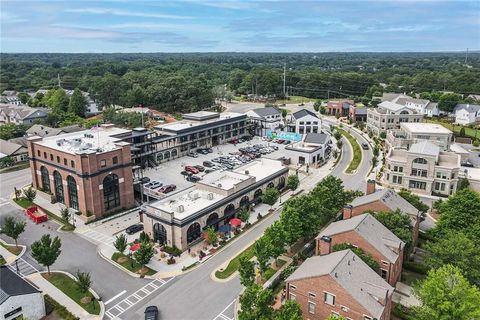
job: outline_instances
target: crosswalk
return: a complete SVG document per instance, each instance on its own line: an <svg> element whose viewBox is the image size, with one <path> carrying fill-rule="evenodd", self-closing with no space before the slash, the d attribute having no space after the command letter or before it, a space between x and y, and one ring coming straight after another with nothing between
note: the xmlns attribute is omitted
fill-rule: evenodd
<svg viewBox="0 0 480 320"><path fill-rule="evenodd" d="M88 228L85 229L77 232L80 234L80 235L89 241L97 245L101 244L105 244L113 248L113 243L115 240L115 238L111 236L101 233L93 229Z"/></svg>
<svg viewBox="0 0 480 320"><path fill-rule="evenodd" d="M154 292L174 279L176 277L171 277L173 278L156 279L152 281L115 305L107 310L106 309L105 316L106 319L120 319L119 316L136 304L138 303Z"/></svg>
<svg viewBox="0 0 480 320"><path fill-rule="evenodd" d="M22 258L18 258L18 259L9 265L8 266L11 270L19 274L23 277L25 277L29 275L34 273L39 272L35 267Z"/></svg>
<svg viewBox="0 0 480 320"><path fill-rule="evenodd" d="M2 197L0 197L0 207L8 204L9 202L10 201L6 198Z"/></svg>

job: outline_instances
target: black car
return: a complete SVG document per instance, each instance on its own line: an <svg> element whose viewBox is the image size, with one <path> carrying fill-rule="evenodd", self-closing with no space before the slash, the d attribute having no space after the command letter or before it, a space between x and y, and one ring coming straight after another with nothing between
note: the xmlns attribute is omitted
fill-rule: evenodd
<svg viewBox="0 0 480 320"><path fill-rule="evenodd" d="M142 177L140 180L141 184L145 184L150 182L152 180L148 177Z"/></svg>
<svg viewBox="0 0 480 320"><path fill-rule="evenodd" d="M159 312L157 307L155 306L148 306L145 310L144 315L145 313L145 320L157 320Z"/></svg>
<svg viewBox="0 0 480 320"><path fill-rule="evenodd" d="M212 162L208 161L204 161L203 164L204 167L210 168L214 166L214 164Z"/></svg>
<svg viewBox="0 0 480 320"><path fill-rule="evenodd" d="M193 175L189 176L186 179L187 181L195 183L199 181L200 179L201 181L201 178L197 176Z"/></svg>
<svg viewBox="0 0 480 320"><path fill-rule="evenodd" d="M368 150L369 149L369 145L366 143L362 143L362 147L364 150Z"/></svg>
<svg viewBox="0 0 480 320"><path fill-rule="evenodd" d="M194 165L195 168L199 170L198 171L202 172L206 170L205 169L203 166L199 165Z"/></svg>
<svg viewBox="0 0 480 320"><path fill-rule="evenodd" d="M141 224L136 224L131 226L127 228L126 229L126 233L130 235L143 230L144 228L145 227Z"/></svg>
<svg viewBox="0 0 480 320"><path fill-rule="evenodd" d="M208 153L213 153L213 149L212 148L209 148L205 149Z"/></svg>

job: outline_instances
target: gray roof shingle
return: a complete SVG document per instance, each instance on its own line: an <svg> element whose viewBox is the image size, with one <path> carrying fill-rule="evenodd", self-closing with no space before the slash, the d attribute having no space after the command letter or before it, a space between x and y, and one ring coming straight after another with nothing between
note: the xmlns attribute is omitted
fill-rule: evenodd
<svg viewBox="0 0 480 320"><path fill-rule="evenodd" d="M378 300L392 294L394 289L363 261L350 250L344 250L325 255L308 258L286 281L288 282L323 276L329 276L334 280L342 287L359 303L375 317L380 318L385 308Z"/></svg>
<svg viewBox="0 0 480 320"><path fill-rule="evenodd" d="M457 104L454 109L453 112L455 112L463 109L470 113L474 113L479 111L480 109L480 105L472 104Z"/></svg>
<svg viewBox="0 0 480 320"><path fill-rule="evenodd" d="M6 266L0 266L0 305L11 296L23 295L28 294L40 292L26 281L20 277Z"/></svg>
<svg viewBox="0 0 480 320"><path fill-rule="evenodd" d="M23 153L27 152L27 149L24 147L18 144L8 141L1 139L0 140L0 152L8 156L16 154L21 149L25 149L21 152Z"/></svg>
<svg viewBox="0 0 480 320"><path fill-rule="evenodd" d="M292 114L292 115L295 119L299 119L308 116L312 116L318 118L316 114L311 111L310 111L306 109L302 109Z"/></svg>
<svg viewBox="0 0 480 320"><path fill-rule="evenodd" d="M382 189L370 194L355 198L351 203L352 206L355 207L363 205L377 201L382 201L390 210L394 211L398 209L402 212L411 216L417 217L419 213L417 209L393 190L388 188L386 189Z"/></svg>
<svg viewBox="0 0 480 320"><path fill-rule="evenodd" d="M329 136L323 133L307 133L304 140L305 143L324 144L326 143L329 137Z"/></svg>
<svg viewBox="0 0 480 320"><path fill-rule="evenodd" d="M279 110L277 108L271 107L267 107L263 108L260 108L252 110L254 112L261 117L264 117L273 115L277 115L281 114Z"/></svg>

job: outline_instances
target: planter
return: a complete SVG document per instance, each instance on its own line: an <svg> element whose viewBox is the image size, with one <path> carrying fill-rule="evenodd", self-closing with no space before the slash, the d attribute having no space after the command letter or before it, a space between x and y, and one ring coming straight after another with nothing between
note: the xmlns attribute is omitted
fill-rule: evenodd
<svg viewBox="0 0 480 320"><path fill-rule="evenodd" d="M88 223L93 221L97 218L96 217L95 215L87 216L83 214L82 214L78 216L80 219L86 223Z"/></svg>

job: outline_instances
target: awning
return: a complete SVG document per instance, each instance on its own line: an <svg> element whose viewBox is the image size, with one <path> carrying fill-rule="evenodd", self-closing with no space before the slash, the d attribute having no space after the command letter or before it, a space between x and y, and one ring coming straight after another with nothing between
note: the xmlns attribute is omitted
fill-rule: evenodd
<svg viewBox="0 0 480 320"><path fill-rule="evenodd" d="M137 251L140 247L140 243L135 243L130 247L130 251L135 252L133 251Z"/></svg>
<svg viewBox="0 0 480 320"><path fill-rule="evenodd" d="M240 226L242 222L240 219L236 218L232 218L229 223L230 225L235 226Z"/></svg>
<svg viewBox="0 0 480 320"><path fill-rule="evenodd" d="M218 231L223 233L227 233L231 231L231 226L227 224L225 225L223 225L219 227Z"/></svg>

